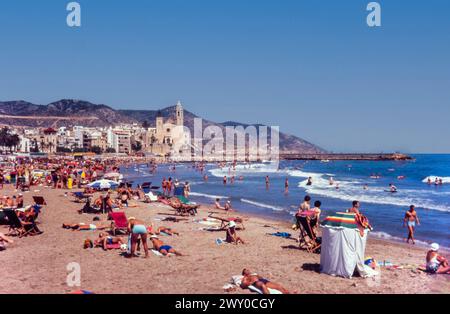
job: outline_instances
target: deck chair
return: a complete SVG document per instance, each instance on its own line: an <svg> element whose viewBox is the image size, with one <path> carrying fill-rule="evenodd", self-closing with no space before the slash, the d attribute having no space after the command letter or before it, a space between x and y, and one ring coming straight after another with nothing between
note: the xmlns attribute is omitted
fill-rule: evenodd
<svg viewBox="0 0 450 314"><path fill-rule="evenodd" d="M186 214L195 215L200 205L190 201L185 197L180 195L175 197L171 199L171 203L176 205L177 213L182 214ZM171 207L175 208L173 205ZM178 200L178 202L175 201Z"/></svg>
<svg viewBox="0 0 450 314"><path fill-rule="evenodd" d="M34 222L24 222L19 219L15 211L10 209L4 210L5 211L3 212L8 219L9 230L7 235L10 236L17 236L20 238L29 235L34 235L42 233L37 229L37 228Z"/></svg>
<svg viewBox="0 0 450 314"><path fill-rule="evenodd" d="M45 201L44 197L40 196L33 196L33 199L36 204L41 206L46 205L47 205L46 201Z"/></svg>
<svg viewBox="0 0 450 314"><path fill-rule="evenodd" d="M126 234L128 233L128 220L125 213L123 212L112 212L109 214L113 221L111 223L111 231L114 236L119 232Z"/></svg>
<svg viewBox="0 0 450 314"><path fill-rule="evenodd" d="M297 220L299 223L300 233L299 246L305 248L310 253L320 252L321 243L321 239L317 237L311 225L309 218L306 216L297 216ZM306 237L308 237L309 241L306 240Z"/></svg>

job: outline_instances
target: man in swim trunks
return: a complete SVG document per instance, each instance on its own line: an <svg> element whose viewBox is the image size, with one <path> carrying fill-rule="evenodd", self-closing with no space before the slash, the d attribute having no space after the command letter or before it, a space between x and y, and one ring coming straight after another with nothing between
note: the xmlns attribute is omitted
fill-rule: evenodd
<svg viewBox="0 0 450 314"><path fill-rule="evenodd" d="M436 243L432 243L430 250L427 252L426 261L426 269L428 273L435 274L450 274L450 269L449 264L446 258L438 254L439 246L440 245Z"/></svg>
<svg viewBox="0 0 450 314"><path fill-rule="evenodd" d="M409 210L405 213L405 216L403 222L403 226L404 228L407 223L408 231L408 235L406 243L407 242L408 244L411 239L414 245L415 244L414 235L416 224L417 222L417 225L420 225L420 222L414 205L411 205Z"/></svg>
<svg viewBox="0 0 450 314"><path fill-rule="evenodd" d="M146 258L148 258L149 252L148 253L147 233L147 229L144 222L135 218L136 217L130 217L128 221L128 230L131 235L131 248L129 257L131 258L136 256L135 253L137 244L140 239L144 247L145 257Z"/></svg>
<svg viewBox="0 0 450 314"><path fill-rule="evenodd" d="M249 270L248 269L244 269L242 273L243 277L241 283L241 288L245 289L249 287L250 286L252 286L258 289L264 294L270 294L269 288L270 289L272 289L277 290L284 294L289 294L290 292L286 289L280 285L270 281L262 277L255 273L253 273Z"/></svg>
<svg viewBox="0 0 450 314"><path fill-rule="evenodd" d="M165 245L156 235L152 235L150 238L152 242L153 246L153 249L159 252L165 256L168 256L169 252L178 256L182 256L182 254L174 249L174 248L168 245Z"/></svg>

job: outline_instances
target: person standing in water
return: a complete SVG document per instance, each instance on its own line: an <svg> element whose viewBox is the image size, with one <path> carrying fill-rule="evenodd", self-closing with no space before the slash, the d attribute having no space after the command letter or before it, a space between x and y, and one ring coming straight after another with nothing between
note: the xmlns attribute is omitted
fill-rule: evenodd
<svg viewBox="0 0 450 314"><path fill-rule="evenodd" d="M409 210L405 213L405 216L403 222L403 226L405 227L407 223L408 231L408 237L406 242L409 243L410 240L412 240L412 243L415 244L414 235L416 224L417 222L417 225L420 225L420 222L414 205L411 205Z"/></svg>
<svg viewBox="0 0 450 314"><path fill-rule="evenodd" d="M266 189L269 189L270 183L270 181L269 176L266 176L265 179Z"/></svg>
<svg viewBox="0 0 450 314"><path fill-rule="evenodd" d="M288 194L289 192L289 181L287 177L285 180L285 194Z"/></svg>

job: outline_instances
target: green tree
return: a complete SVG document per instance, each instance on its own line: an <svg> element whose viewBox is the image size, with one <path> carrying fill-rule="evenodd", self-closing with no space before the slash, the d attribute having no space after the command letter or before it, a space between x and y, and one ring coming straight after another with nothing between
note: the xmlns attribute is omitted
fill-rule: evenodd
<svg viewBox="0 0 450 314"><path fill-rule="evenodd" d="M132 143L131 147L133 151L137 152L142 150L142 146L141 142L137 141L133 143Z"/></svg>
<svg viewBox="0 0 450 314"><path fill-rule="evenodd" d="M90 150L92 150L90 151L98 155L102 154L103 151L101 147L97 146L92 146Z"/></svg>

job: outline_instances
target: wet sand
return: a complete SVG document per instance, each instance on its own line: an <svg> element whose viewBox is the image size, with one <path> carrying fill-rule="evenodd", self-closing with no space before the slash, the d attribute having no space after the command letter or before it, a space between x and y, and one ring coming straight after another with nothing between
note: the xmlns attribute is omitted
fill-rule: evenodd
<svg viewBox="0 0 450 314"><path fill-rule="evenodd" d="M99 248L86 250L82 248L84 240L97 238L100 231L71 231L62 228L62 223L91 223L94 215L76 213L83 205L73 202L73 197L63 195L67 191L41 187L33 187L31 192L25 194L25 203L30 204L33 195L43 195L48 202L38 220L40 229L45 233L36 237L14 238L15 243L0 253L2 264L0 271L0 293L51 293L60 294L82 289L100 293L159 293L194 294L225 293L222 287L231 280L231 276L240 274L243 268L248 268L271 280L281 284L289 290L303 294L336 293L348 294L357 293L450 293L450 281L447 275L431 276L414 269L389 270L382 268L380 277L366 279L355 277L349 280L318 273L320 256L298 249L296 241L267 235L277 231L293 233L289 224L250 216L245 223L246 230L237 232L246 241L247 245L215 244L215 238L224 238L225 231L213 232L198 230L205 225L193 222L193 216L179 223L158 221L154 218L167 217L175 213L169 207L158 203L148 204L131 201L139 207L124 209L128 217L134 216L156 226L171 227L180 232L180 236L161 236L162 240L188 256L178 257L160 257L151 253L148 259L141 257L130 259L121 256L120 250L104 251ZM423 264L426 252L423 248L377 240L369 239L365 256L371 256L380 261L388 260L394 263ZM67 265L73 261L81 265L81 287L69 287L66 282L68 274ZM207 206L202 206L196 219L206 217L209 210ZM0 194L12 195L15 191L6 186ZM230 294L251 293L239 288ZM0 226L0 232L7 233L6 226ZM106 215L99 215L102 221L106 221ZM247 216L235 213L231 216Z"/></svg>

